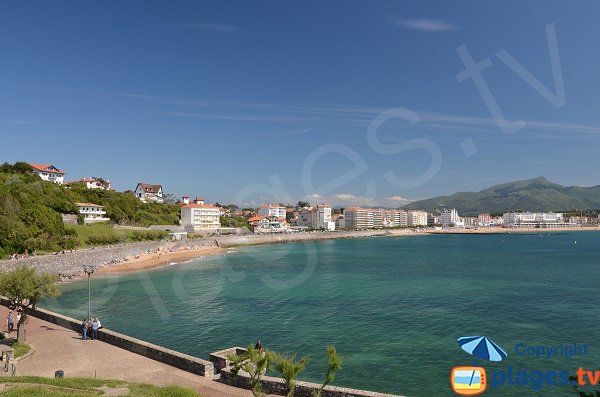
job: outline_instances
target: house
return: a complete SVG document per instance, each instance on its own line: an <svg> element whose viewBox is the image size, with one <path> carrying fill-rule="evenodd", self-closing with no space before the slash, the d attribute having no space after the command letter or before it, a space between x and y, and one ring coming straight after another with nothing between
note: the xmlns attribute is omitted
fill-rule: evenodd
<svg viewBox="0 0 600 397"><path fill-rule="evenodd" d="M138 183L138 184L134 192L137 198L144 202L152 202L163 203L163 190L161 185L155 184Z"/></svg>
<svg viewBox="0 0 600 397"><path fill-rule="evenodd" d="M278 218L286 218L286 208L287 207L276 204L264 204L258 209L258 214L264 216L274 216Z"/></svg>
<svg viewBox="0 0 600 397"><path fill-rule="evenodd" d="M278 218L272 215L270 216L258 215L248 219L249 224L254 227L254 232L285 232L288 230L289 226L284 218Z"/></svg>
<svg viewBox="0 0 600 397"><path fill-rule="evenodd" d="M111 190L111 185L110 180L99 178L91 177L82 178L82 179L66 182L64 184L69 185L75 183L80 183L84 184L86 188L91 189Z"/></svg>
<svg viewBox="0 0 600 397"><path fill-rule="evenodd" d="M220 208L209 204L204 204L204 201L197 198L193 203L183 205L180 210L181 216L180 224L186 228L194 231L203 230L219 229L221 226L220 220L221 212Z"/></svg>
<svg viewBox="0 0 600 397"><path fill-rule="evenodd" d="M85 224L110 221L110 219L106 217L106 211L104 211L104 207L100 205L89 203L76 203L79 212L84 218L84 222Z"/></svg>
<svg viewBox="0 0 600 397"><path fill-rule="evenodd" d="M326 204L322 204L312 207L300 208L298 211L298 215L297 226L304 226L315 229L322 229L330 231L335 230L335 222L332 218L332 209L330 205Z"/></svg>
<svg viewBox="0 0 600 397"><path fill-rule="evenodd" d="M39 164L27 163L32 167L34 172L38 174L42 180L54 182L62 185L64 182L64 178L65 172L59 169L51 164L42 164L44 165Z"/></svg>

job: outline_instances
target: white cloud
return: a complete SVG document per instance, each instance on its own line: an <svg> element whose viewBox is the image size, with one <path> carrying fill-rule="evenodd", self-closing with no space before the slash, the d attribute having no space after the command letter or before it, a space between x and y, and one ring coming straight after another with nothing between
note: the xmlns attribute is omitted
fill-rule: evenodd
<svg viewBox="0 0 600 397"><path fill-rule="evenodd" d="M187 23L183 24L183 26L190 29L197 30L207 31L221 33L231 33L236 32L241 30L241 28L232 25L215 23L206 22L204 23Z"/></svg>
<svg viewBox="0 0 600 397"><path fill-rule="evenodd" d="M410 202L413 200L400 196L397 195L393 196L390 197L384 199L390 201L406 202Z"/></svg>
<svg viewBox="0 0 600 397"><path fill-rule="evenodd" d="M394 22L395 25L408 29L420 31L425 32L440 32L459 29L454 25L439 19L399 19Z"/></svg>

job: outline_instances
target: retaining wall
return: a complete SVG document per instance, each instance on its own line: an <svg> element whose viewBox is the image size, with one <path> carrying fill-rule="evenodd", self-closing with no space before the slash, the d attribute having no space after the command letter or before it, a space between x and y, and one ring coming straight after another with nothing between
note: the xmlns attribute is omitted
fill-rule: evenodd
<svg viewBox="0 0 600 397"><path fill-rule="evenodd" d="M375 392L355 389L332 386L326 386L321 395L323 397L404 397L402 396L394 395ZM246 389L250 389L250 376L240 371L236 376L232 373L230 368L222 368L220 371L220 382L233 386ZM261 380L261 384L263 391L267 394L286 395L288 391L282 378L263 376ZM294 392L295 397L313 397L313 392L322 386L319 384L301 381L297 381Z"/></svg>

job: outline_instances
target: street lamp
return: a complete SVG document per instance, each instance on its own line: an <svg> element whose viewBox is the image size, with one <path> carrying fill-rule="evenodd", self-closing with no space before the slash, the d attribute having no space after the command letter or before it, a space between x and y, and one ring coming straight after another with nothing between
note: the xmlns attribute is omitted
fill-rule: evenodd
<svg viewBox="0 0 600 397"><path fill-rule="evenodd" d="M94 273L95 269L96 266L92 265L83 265L84 272L88 275L88 320L92 319L91 318L91 287L90 278L93 273Z"/></svg>

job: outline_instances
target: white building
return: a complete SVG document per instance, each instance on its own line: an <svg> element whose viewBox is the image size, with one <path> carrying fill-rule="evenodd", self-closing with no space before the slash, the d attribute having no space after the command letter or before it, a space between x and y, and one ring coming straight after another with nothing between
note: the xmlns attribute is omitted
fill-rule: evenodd
<svg viewBox="0 0 600 397"><path fill-rule="evenodd" d="M282 218L285 219L286 217L286 207L276 204L263 204L259 209L258 214L264 216L274 216L278 218Z"/></svg>
<svg viewBox="0 0 600 397"><path fill-rule="evenodd" d="M440 221L444 227L453 226L458 226L462 223L460 218L456 209L452 208L454 209L445 209L441 211L440 220Z"/></svg>
<svg viewBox="0 0 600 397"><path fill-rule="evenodd" d="M286 232L289 228L289 226L284 218L278 218L274 216L266 216L258 215L249 219L248 218L248 223L252 225L255 233L266 232Z"/></svg>
<svg viewBox="0 0 600 397"><path fill-rule="evenodd" d="M150 202L163 203L163 190L161 185L155 184L138 183L134 192L137 198L144 202Z"/></svg>
<svg viewBox="0 0 600 397"><path fill-rule="evenodd" d="M111 185L110 180L106 180L101 178L88 177L90 178L83 178L79 180L71 181L64 183L68 185L75 183L80 183L84 184L86 188L91 189L111 190Z"/></svg>
<svg viewBox="0 0 600 397"><path fill-rule="evenodd" d="M514 228L571 228L579 226L575 223L564 222L563 213L555 213L551 212L547 213L537 213L529 212L517 213L511 212L503 214L503 220L505 227Z"/></svg>
<svg viewBox="0 0 600 397"><path fill-rule="evenodd" d="M407 218L408 226L412 227L427 226L427 222L428 218L427 213L426 211L414 210L410 210L407 214Z"/></svg>
<svg viewBox="0 0 600 397"><path fill-rule="evenodd" d="M180 211L181 213L181 218L180 222L182 226L186 227L186 229L193 229L194 231L203 230L218 229L221 227L220 220L220 208L212 205L207 204L201 203L193 203L182 206Z"/></svg>
<svg viewBox="0 0 600 397"><path fill-rule="evenodd" d="M77 203L78 212L84 217L84 222L85 224L111 221L106 215L106 211L104 211L104 207L100 205L89 203Z"/></svg>
<svg viewBox="0 0 600 397"><path fill-rule="evenodd" d="M408 226L408 215L406 211L402 210L393 209L391 210L385 210L384 213L385 216L384 221L384 227L404 227Z"/></svg>
<svg viewBox="0 0 600 397"><path fill-rule="evenodd" d="M47 164L41 165L39 164L27 163L32 167L34 172L38 174L42 180L54 182L62 185L64 182L64 178L65 172L59 169L51 164Z"/></svg>
<svg viewBox="0 0 600 397"><path fill-rule="evenodd" d="M478 217L478 222L479 226L490 226L491 224L491 215L488 213L480 213Z"/></svg>
<svg viewBox="0 0 600 397"><path fill-rule="evenodd" d="M298 220L297 222L298 226L304 226L315 229L324 229L330 231L335 230L336 226L335 222L332 217L332 208L327 204L321 204L316 206L298 209Z"/></svg>

